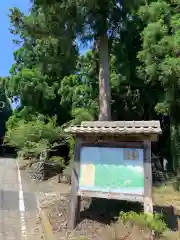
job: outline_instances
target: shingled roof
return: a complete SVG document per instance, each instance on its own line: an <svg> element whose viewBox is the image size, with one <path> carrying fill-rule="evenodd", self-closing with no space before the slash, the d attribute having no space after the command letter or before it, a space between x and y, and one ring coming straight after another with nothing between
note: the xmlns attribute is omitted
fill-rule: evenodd
<svg viewBox="0 0 180 240"><path fill-rule="evenodd" d="M65 129L65 132L73 134L105 134L126 135L132 135L143 134L154 135L152 134L158 135L162 132L159 121L104 121L106 122L100 121L90 121L88 122L82 122L81 125L71 126Z"/></svg>

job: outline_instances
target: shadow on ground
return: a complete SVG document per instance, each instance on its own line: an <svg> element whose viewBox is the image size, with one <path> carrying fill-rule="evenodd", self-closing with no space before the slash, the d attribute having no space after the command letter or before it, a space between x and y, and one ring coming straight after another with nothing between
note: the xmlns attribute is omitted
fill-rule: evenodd
<svg viewBox="0 0 180 240"><path fill-rule="evenodd" d="M0 157L7 158L16 158L17 157L17 153L16 153L15 149L7 146L0 146Z"/></svg>
<svg viewBox="0 0 180 240"><path fill-rule="evenodd" d="M142 205L138 203L130 203L126 201L113 200L103 199L99 199L93 198L89 206L89 208L87 208L83 211L82 211L80 216L81 220L81 221L86 218L87 219L88 219L99 222L105 224L109 224L114 221L116 221L117 217L118 217L120 212L123 211L125 212L130 211L141 212L143 209Z"/></svg>
<svg viewBox="0 0 180 240"><path fill-rule="evenodd" d="M178 220L179 216L176 213L176 211L174 207L172 206L155 206L154 209L154 211L158 213L162 213L166 222L167 222L168 228L172 230L173 231L177 231L178 229Z"/></svg>
<svg viewBox="0 0 180 240"><path fill-rule="evenodd" d="M97 199L93 198L91 202L89 208L84 209L81 213L80 216L80 221L82 221L85 219L87 219L99 222L103 224L109 224L112 222L116 221L116 220L119 215L120 211L126 212L133 211L138 213L143 212L143 205L139 203L132 203L125 201L113 200L101 199ZM172 230L173 231L177 231L178 229L178 217L175 212L175 210L173 206L154 206L154 212L162 214L167 224L168 228Z"/></svg>

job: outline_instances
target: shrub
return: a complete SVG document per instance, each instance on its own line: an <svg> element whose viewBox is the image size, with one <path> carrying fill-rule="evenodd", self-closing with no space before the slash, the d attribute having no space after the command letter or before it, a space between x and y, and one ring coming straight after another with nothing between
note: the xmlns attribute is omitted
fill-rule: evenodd
<svg viewBox="0 0 180 240"><path fill-rule="evenodd" d="M164 220L162 215L160 214L154 213L156 214L152 215L141 213L140 214L131 211L126 213L122 212L120 214L120 218L124 223L127 222L137 225L143 228L148 229L156 236L161 236L167 228L167 226Z"/></svg>
<svg viewBox="0 0 180 240"><path fill-rule="evenodd" d="M56 124L56 118L48 118L41 115L35 116L31 116L31 119L26 120L17 118L13 115L7 122L7 131L3 142L7 145L14 147L18 150L20 156L24 158L28 157L33 158L45 157L47 160L48 156L48 153L53 150L57 146L62 144L66 141L64 133L61 127Z"/></svg>
<svg viewBox="0 0 180 240"><path fill-rule="evenodd" d="M58 166L59 166L60 169L64 169L65 167L65 161L63 157L59 156L52 156L49 160L49 161L54 163Z"/></svg>

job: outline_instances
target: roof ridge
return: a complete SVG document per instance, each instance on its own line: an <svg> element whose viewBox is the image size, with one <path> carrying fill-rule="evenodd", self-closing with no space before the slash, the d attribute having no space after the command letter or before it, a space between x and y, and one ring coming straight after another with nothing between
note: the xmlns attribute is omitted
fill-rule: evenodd
<svg viewBox="0 0 180 240"><path fill-rule="evenodd" d="M82 122L81 125L77 125L71 126L65 129L65 132L74 133L100 133L107 134L105 133L116 134L161 134L162 131L160 126L160 122L158 121L114 121L108 122L110 121L104 122L99 121L96 121L92 122Z"/></svg>

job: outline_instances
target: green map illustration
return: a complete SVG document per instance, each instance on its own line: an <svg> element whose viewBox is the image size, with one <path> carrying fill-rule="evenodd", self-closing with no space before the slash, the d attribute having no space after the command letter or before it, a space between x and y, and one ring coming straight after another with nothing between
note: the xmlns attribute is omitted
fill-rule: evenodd
<svg viewBox="0 0 180 240"><path fill-rule="evenodd" d="M100 187L110 187L114 188L123 187L144 187L144 174L142 169L141 168L139 169L136 167L121 166L111 165L99 165L99 164L95 166L95 172L94 185Z"/></svg>
<svg viewBox="0 0 180 240"><path fill-rule="evenodd" d="M92 147L84 147L81 152L80 169L80 188L92 191L98 190L99 191L104 191L108 189L108 191L122 189L127 189L130 193L131 191L135 192L138 191L142 193L144 188L144 178L143 155L143 149L134 149L139 154L126 154L128 151L132 153L133 149L114 148ZM133 156L137 156L133 160L131 156L130 161L129 159L125 159L128 155Z"/></svg>

